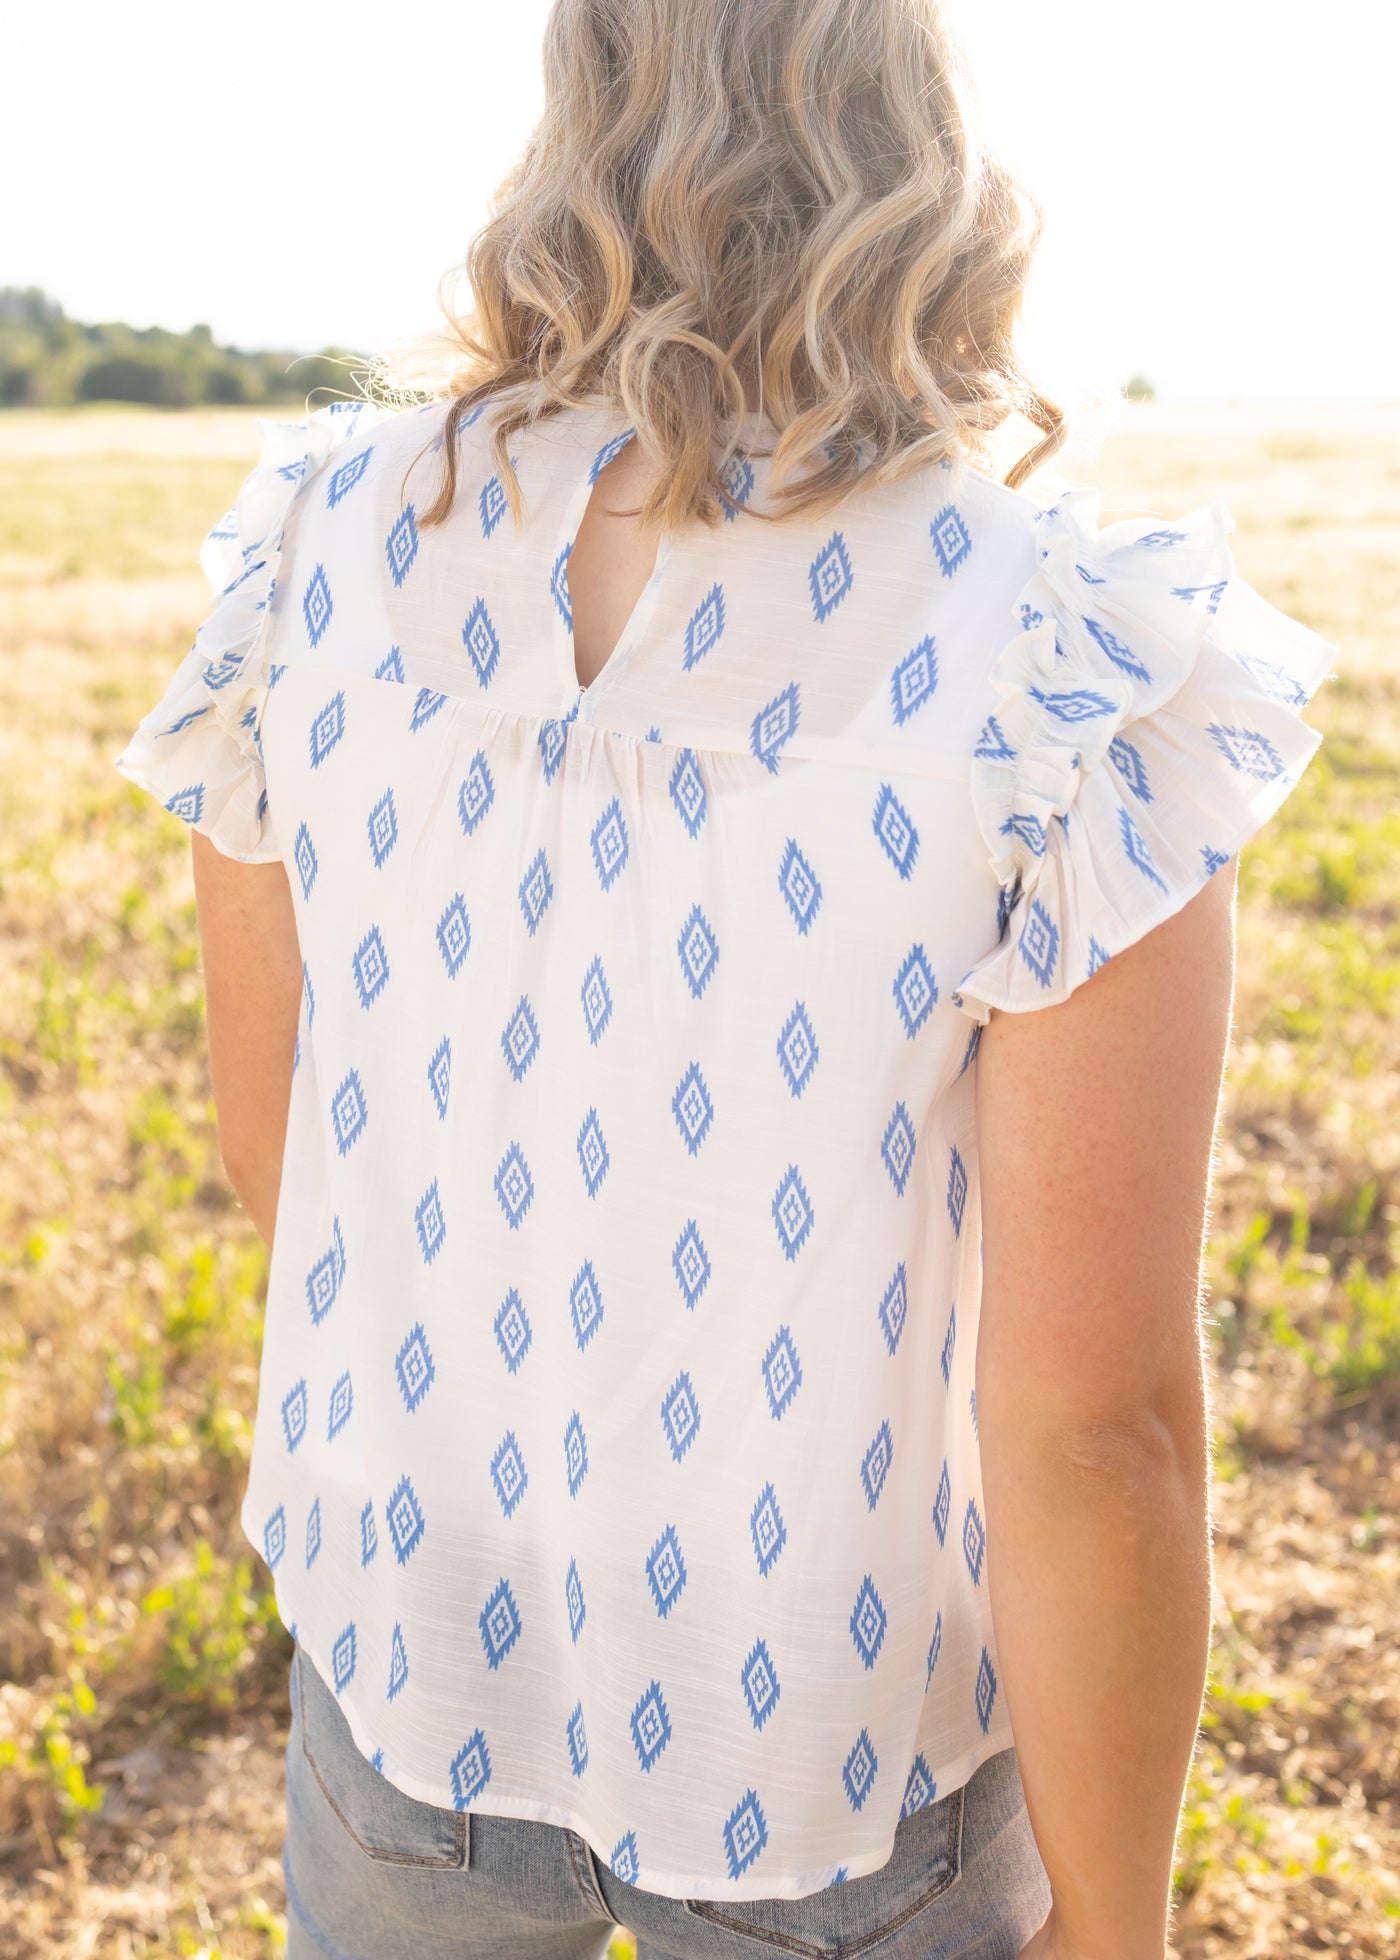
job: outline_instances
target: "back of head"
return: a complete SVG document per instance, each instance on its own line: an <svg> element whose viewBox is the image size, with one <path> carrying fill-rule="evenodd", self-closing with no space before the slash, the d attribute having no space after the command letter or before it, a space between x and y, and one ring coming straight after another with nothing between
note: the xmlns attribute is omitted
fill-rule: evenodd
<svg viewBox="0 0 1400 1960"><path fill-rule="evenodd" d="M521 507L506 448L512 431L575 404L617 403L660 472L645 515L667 527L718 520L724 505L719 472L745 418L757 415L775 430L773 481L777 514L826 509L859 486L896 480L961 450L982 461L984 436L1019 411L1044 435L1008 479L1018 483L1063 442L1063 416L1026 381L1014 348L1014 330L1040 224L1039 210L1008 170L981 149L971 124L968 80L939 0L556 0L545 33L545 112L467 257L471 309L452 323L462 358L452 378L454 422L480 401L503 394L494 447L516 515ZM444 517L455 493L455 443L446 442L444 488L427 519Z"/></svg>

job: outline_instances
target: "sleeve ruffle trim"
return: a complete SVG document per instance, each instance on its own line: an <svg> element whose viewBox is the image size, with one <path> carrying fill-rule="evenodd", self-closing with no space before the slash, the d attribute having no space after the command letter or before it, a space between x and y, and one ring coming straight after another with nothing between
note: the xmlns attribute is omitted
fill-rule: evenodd
<svg viewBox="0 0 1400 1960"><path fill-rule="evenodd" d="M1060 1002L1113 955L1179 910L1275 811L1298 780L1321 740L1299 713L1327 673L1336 648L1268 603L1236 574L1227 541L1234 521L1219 502L1170 525L1134 519L1097 529L1098 492L1071 489L1036 519L1036 568L1014 607L1020 628L991 671L998 704L981 731L972 766L973 806L1001 892L1001 938L962 981L952 999L974 1020L985 1023L992 1009L1023 1010Z"/></svg>
<svg viewBox="0 0 1400 1960"><path fill-rule="evenodd" d="M303 487L332 452L375 419L377 411L364 403L334 403L299 422L280 423L258 418L262 457L239 491L235 505L205 537L199 560L215 597L189 651L176 668L161 699L142 719L114 764L122 774L212 841L223 854L248 863L273 862L281 856L268 808L259 726L269 683L267 645L270 614L287 520Z"/></svg>

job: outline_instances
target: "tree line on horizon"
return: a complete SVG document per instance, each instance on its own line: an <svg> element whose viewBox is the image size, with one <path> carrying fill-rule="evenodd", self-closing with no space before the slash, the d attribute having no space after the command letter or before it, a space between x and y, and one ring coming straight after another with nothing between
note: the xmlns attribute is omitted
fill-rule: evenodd
<svg viewBox="0 0 1400 1960"><path fill-rule="evenodd" d="M210 326L199 324L182 334L161 328L135 329L123 323L86 324L68 318L60 304L38 288L0 287L0 407L67 407L89 402L119 402L173 408L213 405L261 405L304 400L320 388L338 395L354 392L350 374L363 361L334 346L307 355L291 350L247 350L215 344Z"/></svg>

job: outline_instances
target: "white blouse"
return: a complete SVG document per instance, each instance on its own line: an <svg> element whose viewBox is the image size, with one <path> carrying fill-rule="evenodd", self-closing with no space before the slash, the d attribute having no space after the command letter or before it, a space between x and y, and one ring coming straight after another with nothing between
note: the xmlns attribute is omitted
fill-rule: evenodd
<svg viewBox="0 0 1400 1960"><path fill-rule="evenodd" d="M849 499L834 516L759 523L770 465L750 448L727 470L737 515L668 539L606 671L580 690L571 639L567 560L599 469L631 436L610 410L576 410L513 441L528 517L515 529L477 412L460 433L461 494L447 524L427 529L444 408L386 414L350 406L263 430L266 454L203 553L218 598L197 639L115 765L235 859L286 864L305 973L244 1528L271 1566L280 1613L338 1696L358 1745L392 1783L421 1801L572 1826L623 1879L673 1897L796 1897L885 1863L899 1819L955 1789L1013 1740L991 1618L974 1378L980 1279L975 1047L988 1011L1056 1003L1193 895L1282 801L1319 740L1298 716L1334 651L1233 575L1225 509L1097 528L1095 495L1075 488L1044 509L959 463Z"/></svg>

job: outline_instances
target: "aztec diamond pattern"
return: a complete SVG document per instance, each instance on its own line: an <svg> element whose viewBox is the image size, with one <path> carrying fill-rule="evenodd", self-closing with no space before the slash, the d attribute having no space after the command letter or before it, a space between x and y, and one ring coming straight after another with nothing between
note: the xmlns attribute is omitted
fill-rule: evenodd
<svg viewBox="0 0 1400 1960"><path fill-rule="evenodd" d="M504 488L498 475L493 474L483 487L479 495L478 506L483 539L489 540L509 506Z"/></svg>
<svg viewBox="0 0 1400 1960"><path fill-rule="evenodd" d="M903 1196L916 1152L916 1135L904 1102L900 1100L896 1104L885 1130L881 1146L881 1156L897 1195Z"/></svg>
<svg viewBox="0 0 1400 1960"><path fill-rule="evenodd" d="M838 531L833 534L809 567L809 581L813 610L818 624L828 619L852 588L854 582L852 566L843 535Z"/></svg>
<svg viewBox="0 0 1400 1960"><path fill-rule="evenodd" d="M494 1189L510 1229L516 1229L528 1210L534 1194L534 1183L519 1143L512 1142L498 1165L494 1179Z"/></svg>
<svg viewBox="0 0 1400 1960"><path fill-rule="evenodd" d="M552 897L554 888L544 848L540 847L534 855L518 887L518 897L528 932L532 938Z"/></svg>
<svg viewBox="0 0 1400 1960"><path fill-rule="evenodd" d="M688 747L680 751L669 780L669 792L672 802L691 838L698 836L706 815L707 796L696 753Z"/></svg>
<svg viewBox="0 0 1400 1960"><path fill-rule="evenodd" d="M628 1831L613 1848L609 1860L610 1869L624 1883L636 1885L640 1872L637 1841L634 1832Z"/></svg>
<svg viewBox="0 0 1400 1960"><path fill-rule="evenodd" d="M286 1544L286 1519L284 1506L279 1504L269 1517L264 1528L264 1555L269 1568L275 1570L285 1552Z"/></svg>
<svg viewBox="0 0 1400 1960"><path fill-rule="evenodd" d="M405 1475L397 1485L387 1504L386 1511L390 1540L397 1562L401 1565L405 1564L422 1539L425 1529L425 1518L409 1477Z"/></svg>
<svg viewBox="0 0 1400 1960"><path fill-rule="evenodd" d="M1133 678L1146 682L1152 681L1151 672L1126 643L1098 620L1085 616L1083 622L1090 634L1116 668Z"/></svg>
<svg viewBox="0 0 1400 1960"><path fill-rule="evenodd" d="M661 1403L662 1427L673 1459L679 1463L693 1444L700 1425L700 1409L688 1371L682 1371L671 1385Z"/></svg>
<svg viewBox="0 0 1400 1960"><path fill-rule="evenodd" d="M493 803L495 794L494 780L483 751L477 749L460 787L457 807L462 830L467 837L474 833L482 819Z"/></svg>
<svg viewBox="0 0 1400 1960"><path fill-rule="evenodd" d="M370 847L376 868L382 867L398 839L399 834L397 817L392 790L387 790L370 811L367 825Z"/></svg>
<svg viewBox="0 0 1400 1960"><path fill-rule="evenodd" d="M930 1806L935 1800L937 1787L925 1758L921 1752L916 1755L908 1775L900 1813L901 1821Z"/></svg>
<svg viewBox="0 0 1400 1960"><path fill-rule="evenodd" d="M356 1624L351 1620L332 1643L331 1661L333 1684L338 1696L354 1675L356 1664Z"/></svg>
<svg viewBox="0 0 1400 1960"><path fill-rule="evenodd" d="M766 1642L759 1638L747 1655L741 1670L741 1682L754 1728L761 1730L776 1706L780 1696L780 1686Z"/></svg>
<svg viewBox="0 0 1400 1960"><path fill-rule="evenodd" d="M360 942L353 957L352 968L362 1008L368 1009L387 983L389 972L387 956L378 927L374 925Z"/></svg>
<svg viewBox="0 0 1400 1960"><path fill-rule="evenodd" d="M600 958L595 957L587 970L580 992L585 1021L591 1045L596 1045L612 1014L613 1002Z"/></svg>
<svg viewBox="0 0 1400 1960"><path fill-rule="evenodd" d="M572 1774L577 1777L582 1775L588 1763L588 1748L581 1700L575 1706L566 1723L566 1740Z"/></svg>
<svg viewBox="0 0 1400 1960"><path fill-rule="evenodd" d="M1122 844L1128 859L1147 880L1165 893L1168 889L1166 882L1158 871L1145 841L1126 808L1119 808L1119 819Z"/></svg>
<svg viewBox="0 0 1400 1960"><path fill-rule="evenodd" d="M955 1236L960 1238L968 1189L968 1177L964 1160L956 1146L951 1146L949 1172L946 1196L947 1209L953 1224Z"/></svg>
<svg viewBox="0 0 1400 1960"><path fill-rule="evenodd" d="M690 670L709 652L723 634L726 622L723 588L716 582L693 614L686 628L682 665L685 670Z"/></svg>
<svg viewBox="0 0 1400 1960"><path fill-rule="evenodd" d="M343 738L345 730L345 698L343 690L339 690L314 718L311 724L309 738L310 761L313 769L319 768L329 753Z"/></svg>
<svg viewBox="0 0 1400 1960"><path fill-rule="evenodd" d="M765 1577L771 1569L787 1541L787 1529L771 1482L765 1485L751 1513L750 1526L752 1543L760 1574Z"/></svg>
<svg viewBox="0 0 1400 1960"><path fill-rule="evenodd" d="M883 1420L861 1461L860 1472L868 1509L874 1512L882 1494L892 1461L893 1454L892 1435L888 1420Z"/></svg>
<svg viewBox="0 0 1400 1960"><path fill-rule="evenodd" d="M649 1772L672 1738L672 1728L668 1709L659 1684L654 1678L634 1707L630 1721L631 1732L638 1759L643 1770Z"/></svg>
<svg viewBox="0 0 1400 1960"><path fill-rule="evenodd" d="M888 1616L871 1577L868 1573L861 1583L850 1618L850 1631L857 1651L867 1670L874 1667L888 1627Z"/></svg>
<svg viewBox="0 0 1400 1960"><path fill-rule="evenodd" d="M951 577L968 558L972 549L972 540L967 525L955 507L949 504L939 512L929 528L934 551L944 577Z"/></svg>
<svg viewBox="0 0 1400 1960"><path fill-rule="evenodd" d="M508 1290L494 1318L493 1327L499 1349L510 1373L515 1375L532 1341L532 1328L517 1289L513 1287Z"/></svg>
<svg viewBox="0 0 1400 1960"><path fill-rule="evenodd" d="M586 1439L578 1413L576 1410L569 1419L564 1432L564 1443L566 1474L570 1496L576 1496L588 1468L588 1459Z"/></svg>
<svg viewBox="0 0 1400 1960"><path fill-rule="evenodd" d="M375 669L375 678L401 684L406 680L399 648L395 645Z"/></svg>
<svg viewBox="0 0 1400 1960"><path fill-rule="evenodd" d="M584 1351L597 1332L603 1317L604 1307L600 1289L591 1260L585 1260L575 1275L570 1287L570 1310L575 1339L580 1352Z"/></svg>
<svg viewBox="0 0 1400 1960"><path fill-rule="evenodd" d="M332 1100L331 1109L332 1126L339 1154L345 1157L363 1130L367 1121L367 1105L358 1074L353 1068L339 1086Z"/></svg>
<svg viewBox="0 0 1400 1960"><path fill-rule="evenodd" d="M514 1432L508 1430L491 1458L490 1473L504 1516L509 1519L518 1505L528 1485L528 1477L522 1455Z"/></svg>
<svg viewBox="0 0 1400 1960"><path fill-rule="evenodd" d="M1032 687L1028 691L1028 696L1056 719L1070 725L1118 713L1117 705L1107 697L1091 689L1048 691Z"/></svg>
<svg viewBox="0 0 1400 1960"><path fill-rule="evenodd" d="M480 686L488 686L496 670L500 655L500 642L483 599L478 598L468 614L462 629L462 640Z"/></svg>
<svg viewBox="0 0 1400 1960"><path fill-rule="evenodd" d="M391 1639L390 1664L387 1688L387 1699L393 1701L407 1683L409 1670L405 1642L400 1623L396 1622Z"/></svg>
<svg viewBox="0 0 1400 1960"><path fill-rule="evenodd" d="M895 795L890 785L886 782L879 791L872 818L874 832L882 848L903 880L910 877L918 850L918 833L908 812Z"/></svg>
<svg viewBox="0 0 1400 1960"><path fill-rule="evenodd" d="M567 573L568 560L572 549L571 544L566 544L552 565L549 581L551 596L567 630L571 633L573 625Z"/></svg>
<svg viewBox="0 0 1400 1960"><path fill-rule="evenodd" d="M445 693L420 686L416 694L410 720L410 730L415 733L433 719L446 703L447 697Z"/></svg>
<svg viewBox="0 0 1400 1960"><path fill-rule="evenodd" d="M778 1037L777 1055L789 1088L794 1097L800 1097L807 1085L819 1056L819 1050L805 1005L799 1000L794 1006Z"/></svg>
<svg viewBox="0 0 1400 1960"><path fill-rule="evenodd" d="M759 1856L768 1843L768 1827L760 1801L753 1789L749 1788L727 1817L723 1832L728 1870L731 1878L738 1878Z"/></svg>
<svg viewBox="0 0 1400 1960"><path fill-rule="evenodd" d="M694 1221L690 1218L678 1239L672 1253L672 1266L686 1306L690 1310L694 1309L711 1276L711 1261Z"/></svg>
<svg viewBox="0 0 1400 1960"><path fill-rule="evenodd" d="M776 1419L781 1419L801 1384L803 1379L800 1361L789 1329L785 1324L775 1334L763 1358L762 1371L771 1414Z"/></svg>
<svg viewBox="0 0 1400 1960"><path fill-rule="evenodd" d="M333 611L333 603L330 589L323 566L318 563L306 587L301 604L310 646L316 648L324 635Z"/></svg>
<svg viewBox="0 0 1400 1960"><path fill-rule="evenodd" d="M879 1304L879 1320L890 1355L895 1355L907 1319L908 1307L907 1273L905 1263L901 1260L884 1293Z"/></svg>
<svg viewBox="0 0 1400 1960"><path fill-rule="evenodd" d="M490 1754L482 1729L478 1728L453 1759L448 1773L454 1808L464 1812L488 1785L492 1772Z"/></svg>
<svg viewBox="0 0 1400 1960"><path fill-rule="evenodd" d="M299 877L304 898L308 898L315 883L319 867L317 854L305 822L301 822L294 837L293 857Z"/></svg>
<svg viewBox="0 0 1400 1960"><path fill-rule="evenodd" d="M437 923L436 937L449 977L455 977L464 962L471 943L470 924L461 892L454 895Z"/></svg>
<svg viewBox="0 0 1400 1960"><path fill-rule="evenodd" d="M333 1441L348 1421L353 1411L353 1387L350 1373L344 1372L337 1379L332 1388L329 1406L327 1437L328 1441Z"/></svg>
<svg viewBox="0 0 1400 1960"><path fill-rule="evenodd" d="M521 1617L512 1591L507 1580L502 1578L491 1593L479 1617L479 1628L488 1666L494 1672L520 1639L522 1629Z"/></svg>
<svg viewBox="0 0 1400 1960"><path fill-rule="evenodd" d="M1149 803L1154 800L1144 763L1139 750L1125 738L1120 736L1111 741L1108 751L1109 759L1122 776L1133 795L1142 802Z"/></svg>
<svg viewBox="0 0 1400 1960"><path fill-rule="evenodd" d="M735 521L737 514L736 506L741 509L747 504L755 486L755 473L747 457L737 455L731 458L720 473L720 481L727 496L732 502L724 504L724 516L727 521Z"/></svg>
<svg viewBox="0 0 1400 1960"><path fill-rule="evenodd" d="M610 1166L611 1159L595 1108L589 1108L576 1138L576 1152L589 1197L595 1197Z"/></svg>
<svg viewBox="0 0 1400 1960"><path fill-rule="evenodd" d="M566 1574L565 1585L565 1601L572 1643L576 1645L586 1618L586 1605L576 1561L571 1557Z"/></svg>
<svg viewBox="0 0 1400 1960"><path fill-rule="evenodd" d="M446 1119L450 1089L451 1055L450 1039L445 1035L430 1060L427 1071L429 1086L439 1118Z"/></svg>
<svg viewBox="0 0 1400 1960"><path fill-rule="evenodd" d="M878 1769L878 1759L867 1729L863 1727L845 1762L842 1773L842 1780L852 1811L859 1811L868 1797Z"/></svg>
<svg viewBox="0 0 1400 1960"><path fill-rule="evenodd" d="M378 1534L372 1502L367 1501L362 1510L360 1520L361 1542L361 1568L367 1568L376 1555L378 1547Z"/></svg>
<svg viewBox="0 0 1400 1960"><path fill-rule="evenodd" d="M313 1502L307 1520L305 1547L305 1565L309 1572L319 1553L322 1541L322 1526L320 1500L318 1496Z"/></svg>
<svg viewBox="0 0 1400 1960"><path fill-rule="evenodd" d="M668 1525L652 1546L645 1560L645 1571L658 1614L662 1618L667 1617L679 1599L687 1583L688 1572L674 1526Z"/></svg>
<svg viewBox="0 0 1400 1960"><path fill-rule="evenodd" d="M438 1182L435 1178L415 1207L415 1223L424 1264L430 1265L438 1255L446 1238L446 1227L441 1201Z"/></svg>
<svg viewBox="0 0 1400 1960"><path fill-rule="evenodd" d="M714 933L697 903L692 908L681 931L677 943L683 974L695 999L701 998L717 963L719 947Z"/></svg>
<svg viewBox="0 0 1400 1960"><path fill-rule="evenodd" d="M789 1165L775 1192L771 1209L779 1240L787 1260L794 1260L810 1234L815 1218L814 1209L797 1167Z"/></svg>
<svg viewBox="0 0 1400 1960"><path fill-rule="evenodd" d="M916 943L900 966L893 985L894 998L907 1036L912 1039L923 1025L939 998L937 984L923 946Z"/></svg>
<svg viewBox="0 0 1400 1960"><path fill-rule="evenodd" d="M985 1646L981 1651L974 1693L974 1701L977 1718L984 1734L988 1732L998 1689L998 1681Z"/></svg>
<svg viewBox="0 0 1400 1960"><path fill-rule="evenodd" d="M597 819L590 834L590 843L600 885L605 892L612 887L628 858L630 845L627 828L618 799L613 798Z"/></svg>
<svg viewBox="0 0 1400 1960"><path fill-rule="evenodd" d="M940 1356L941 1371L945 1387L950 1385L953 1360L956 1346L957 1323L956 1316L956 1304L954 1303L950 1311Z"/></svg>
<svg viewBox="0 0 1400 1960"><path fill-rule="evenodd" d="M930 1518L937 1532L940 1546L945 1544L951 1505L951 1481L946 1458L943 1463Z"/></svg>
<svg viewBox="0 0 1400 1960"><path fill-rule="evenodd" d="M933 695L939 679L934 637L930 636L924 639L901 660L894 670L891 680L892 710L895 722L902 727Z"/></svg>
<svg viewBox="0 0 1400 1960"><path fill-rule="evenodd" d="M1018 949L1023 960L1040 985L1045 988L1051 985L1057 960L1060 940L1059 929L1039 897L1031 899L1018 939Z"/></svg>
<svg viewBox="0 0 1400 1960"><path fill-rule="evenodd" d="M778 873L779 888L800 933L807 935L822 900L822 887L808 860L792 838L788 838Z"/></svg>
<svg viewBox="0 0 1400 1960"><path fill-rule="evenodd" d="M796 732L800 714L799 690L796 683L790 683L754 716L751 726L750 745L755 758L771 773L777 773L779 753Z"/></svg>
<svg viewBox="0 0 1400 1960"><path fill-rule="evenodd" d="M415 1412L435 1379L435 1366L423 1326L419 1321L412 1328L399 1348L395 1362L395 1374L405 1409L410 1413Z"/></svg>
<svg viewBox="0 0 1400 1960"><path fill-rule="evenodd" d="M513 1079L518 1082L523 1076L538 1052L540 1040L538 1026L528 998L522 994L501 1037L501 1048Z"/></svg>
<svg viewBox="0 0 1400 1960"><path fill-rule="evenodd" d="M963 1527L962 1544L965 1561L974 1584L980 1583L981 1571L985 1553L986 1539L985 1529L974 1500L969 1500Z"/></svg>
<svg viewBox="0 0 1400 1960"><path fill-rule="evenodd" d="M419 547L419 537L415 519L414 507L411 503L405 506L386 538L385 549L391 575L396 587L402 587L416 558Z"/></svg>
<svg viewBox="0 0 1400 1960"><path fill-rule="evenodd" d="M1283 764L1276 750L1263 734L1257 731L1213 722L1208 725L1208 731L1231 767L1239 772L1253 776L1262 781L1272 781L1283 773Z"/></svg>

